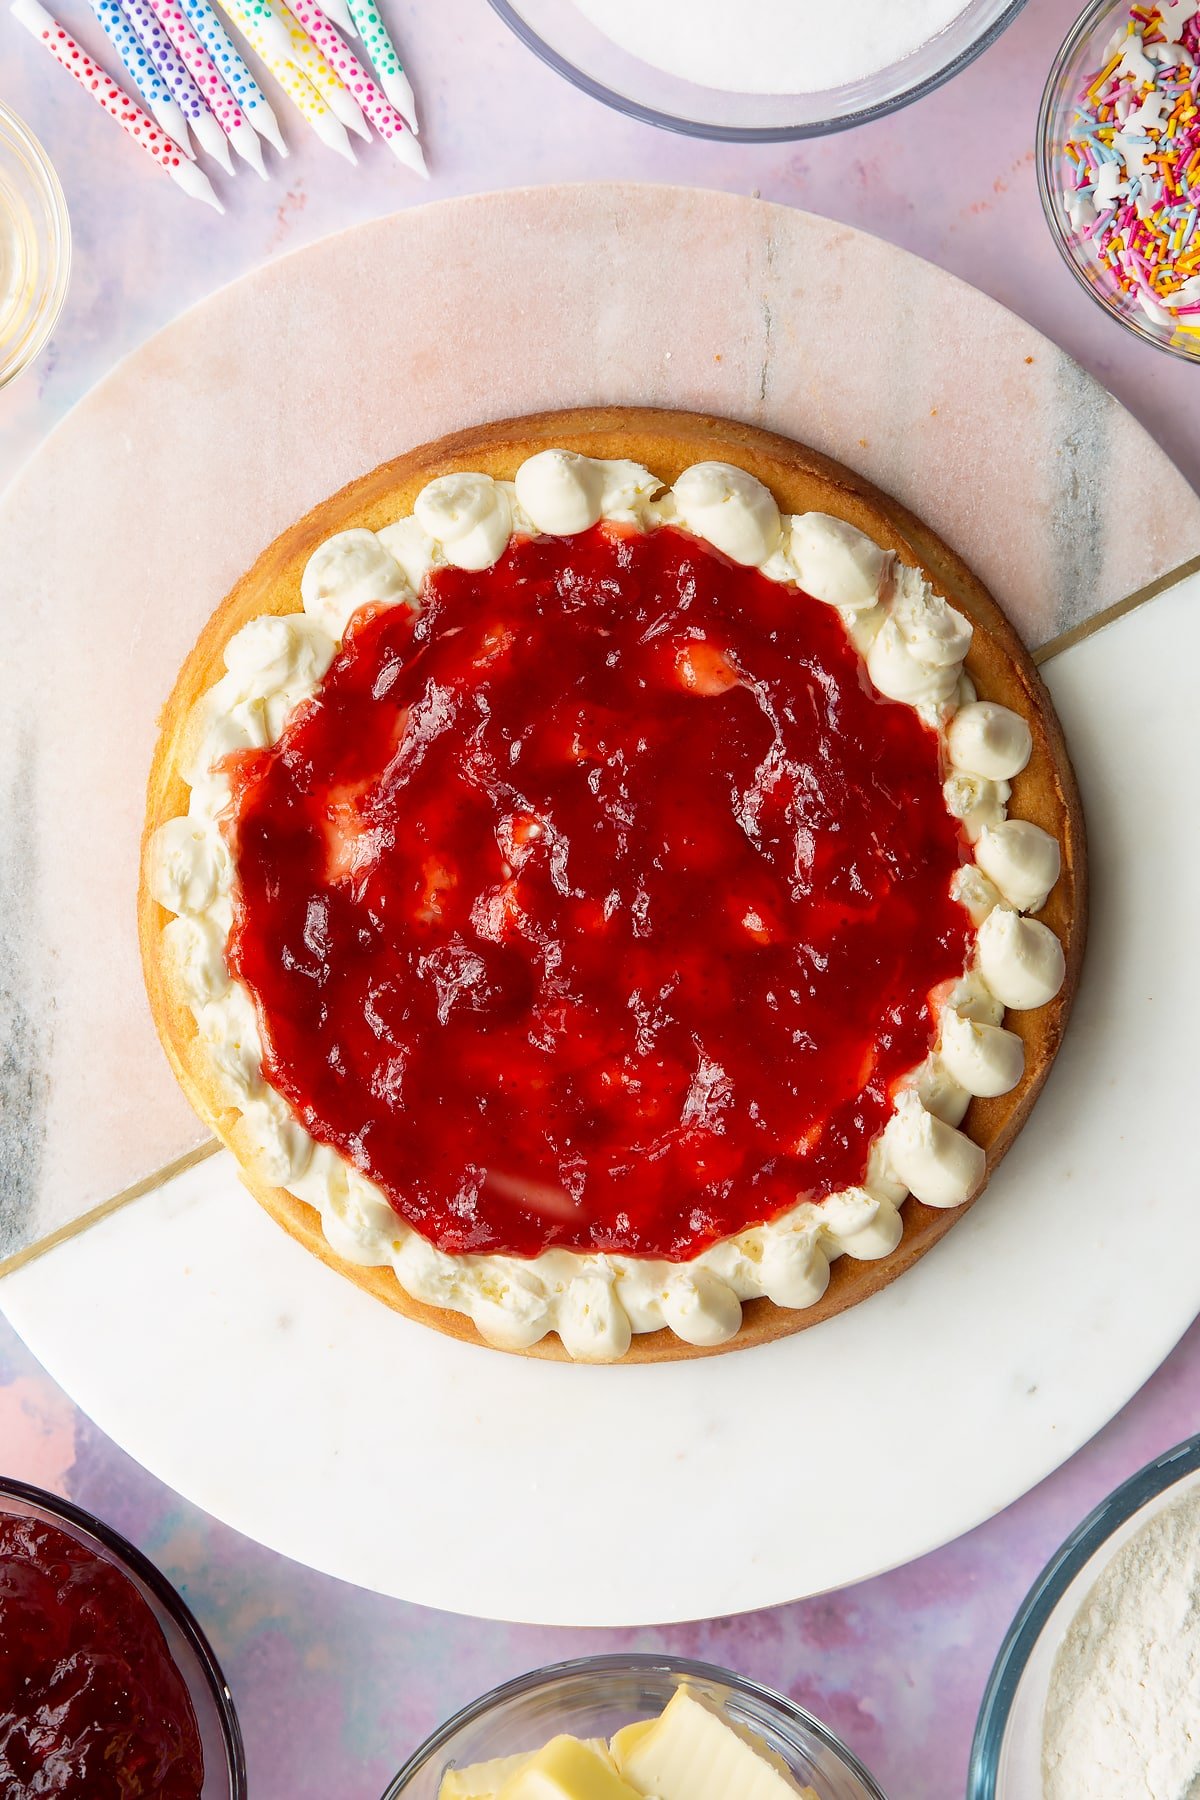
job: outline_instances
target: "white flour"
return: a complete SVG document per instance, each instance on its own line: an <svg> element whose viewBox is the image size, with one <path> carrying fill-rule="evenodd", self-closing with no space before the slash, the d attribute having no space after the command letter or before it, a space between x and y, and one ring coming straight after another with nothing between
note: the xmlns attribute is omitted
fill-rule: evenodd
<svg viewBox="0 0 1200 1800"><path fill-rule="evenodd" d="M826 0L671 0L576 0L577 7L608 37L655 67L710 88L747 93L809 93L840 86L891 66L941 31L963 12L968 0L839 0L832 8Z"/></svg>
<svg viewBox="0 0 1200 1800"><path fill-rule="evenodd" d="M1043 1747L1044 1800L1200 1800L1200 1494L1199 1490L1154 1515L1112 1558L1076 1614L1055 1657L1045 1709Z"/></svg>

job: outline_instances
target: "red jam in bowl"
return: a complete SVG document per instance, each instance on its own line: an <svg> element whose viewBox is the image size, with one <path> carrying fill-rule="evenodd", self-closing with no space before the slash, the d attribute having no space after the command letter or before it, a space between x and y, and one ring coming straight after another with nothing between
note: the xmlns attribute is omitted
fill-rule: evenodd
<svg viewBox="0 0 1200 1800"><path fill-rule="evenodd" d="M144 1800L199 1800L203 1785L203 1757L198 1727L188 1690L150 1607L122 1570L58 1527L30 1516L0 1514L0 1794L7 1800Z"/></svg>
<svg viewBox="0 0 1200 1800"><path fill-rule="evenodd" d="M552 1246L681 1260L792 1205L863 1180L869 1143L888 1119L895 1081L928 1053L934 1035L930 990L964 970L970 923L948 890L965 848L942 800L939 739L909 707L879 697L834 610L728 560L671 527L643 534L603 525L572 538L517 541L483 574L442 568L427 581L420 610L361 608L315 699L297 710L276 745L235 758L228 829L238 863L230 965L256 998L267 1076L318 1140L334 1146L383 1189L397 1212L443 1251L533 1255Z"/></svg>

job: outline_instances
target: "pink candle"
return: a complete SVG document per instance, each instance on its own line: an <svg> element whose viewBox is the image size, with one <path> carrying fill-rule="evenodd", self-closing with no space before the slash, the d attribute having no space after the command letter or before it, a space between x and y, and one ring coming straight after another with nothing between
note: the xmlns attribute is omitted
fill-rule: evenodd
<svg viewBox="0 0 1200 1800"><path fill-rule="evenodd" d="M144 151L188 194L224 211L206 176L124 91L101 66L94 62L56 20L35 0L17 0L12 8L13 16L47 47L53 56Z"/></svg>
<svg viewBox="0 0 1200 1800"><path fill-rule="evenodd" d="M291 12L308 33L361 107L363 112L400 161L423 176L427 175L424 157L419 145L404 120L346 45L314 0L288 0Z"/></svg>
<svg viewBox="0 0 1200 1800"><path fill-rule="evenodd" d="M213 59L176 0L149 0L154 12L171 39L233 149L256 169L262 178L267 178L258 137L220 73Z"/></svg>

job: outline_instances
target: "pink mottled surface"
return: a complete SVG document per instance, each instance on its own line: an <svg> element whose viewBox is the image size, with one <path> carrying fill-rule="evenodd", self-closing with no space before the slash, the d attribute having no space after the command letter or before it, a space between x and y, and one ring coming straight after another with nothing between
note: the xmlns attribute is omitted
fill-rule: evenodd
<svg viewBox="0 0 1200 1800"><path fill-rule="evenodd" d="M891 1800L961 1800L973 1724L988 1671L1012 1615L1042 1565L1077 1521L1130 1471L1200 1426L1200 1327L1194 1330L1126 1410L1074 1460L1002 1515L933 1555L850 1589L764 1612L657 1630L575 1631L507 1626L437 1613L366 1593L300 1567L216 1524L148 1476L70 1407L0 1320L0 1436L4 1468L64 1492L107 1517L148 1552L179 1586L213 1640L235 1693L245 1731L254 1800L377 1800L389 1775L443 1717L499 1681L553 1659L601 1650L666 1648L731 1666L788 1692L833 1726L876 1774ZM714 1554L738 1556L738 1544L714 1544Z"/></svg>
<svg viewBox="0 0 1200 1800"><path fill-rule="evenodd" d="M675 181L782 201L879 234L964 277L1062 344L1146 425L1193 483L1200 475L1196 373L1141 345L1104 318L1060 263L1041 222L1032 175L1036 98L1056 46L1077 11L1076 0L1033 0L999 44L955 82L910 111L859 132L807 144L738 148L674 139L603 111L534 62L478 0L391 0L390 12L421 96L433 182L424 189L376 146L355 173L287 122L295 153L270 185L217 178L231 211L222 221L189 202L136 155L37 48L0 15L0 79L5 99L33 124L59 166L72 210L77 261L66 312L52 347L32 374L0 395L0 480L9 477L71 404L131 348L223 282L343 226L427 199L527 183L603 179ZM592 1648L663 1643L728 1662L791 1691L844 1732L897 1800L951 1800L962 1793L969 1734L987 1670L1016 1604L1045 1557L1091 1504L1149 1456L1199 1426L1200 1339L1195 1331L1117 1421L1069 1465L1008 1512L945 1550L859 1588L763 1614L659 1633L565 1633L476 1624L370 1596L298 1568L218 1527L160 1487L92 1429L0 1326L0 1467L75 1495L132 1535L183 1587L227 1662L248 1738L255 1800L372 1800L389 1772L435 1721L491 1683L550 1656ZM1106 511L1093 524L1119 557L1136 556L1145 521L1127 499L1118 462ZM382 365L404 339L413 290L438 286L439 269L400 269L387 293L393 335L373 347ZM714 304L701 254L679 287L681 309L700 313ZM906 402L909 361L891 354L885 380L898 409ZM104 42L80 5L63 17L93 52ZM923 419L912 447L894 444L897 471L927 448L933 427ZM52 530L78 530L76 495L64 490ZM182 392L169 416L174 443L185 442L192 424ZM362 330L354 304L336 322L348 346ZM956 392L981 401L977 371L968 360ZM975 486L1009 479L1009 463L977 472ZM263 458L290 458L296 440L264 443ZM308 413L295 429L323 433L328 419ZM121 418L112 419L109 445L124 455ZM942 316L915 323L921 336L944 330ZM101 1057L123 1059L127 1046L106 1039ZM57 1119L55 1155L74 1122Z"/></svg>

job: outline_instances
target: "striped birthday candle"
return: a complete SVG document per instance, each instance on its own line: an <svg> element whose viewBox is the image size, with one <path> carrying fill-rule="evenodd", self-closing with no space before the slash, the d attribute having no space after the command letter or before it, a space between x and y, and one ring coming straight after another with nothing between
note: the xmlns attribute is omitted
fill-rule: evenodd
<svg viewBox="0 0 1200 1800"><path fill-rule="evenodd" d="M148 114L131 99L102 67L93 61L57 21L34 0L14 0L13 16L50 51L58 62L146 154L189 194L221 212L225 211L203 172L185 157L178 144L160 130Z"/></svg>
<svg viewBox="0 0 1200 1800"><path fill-rule="evenodd" d="M130 24L181 107L200 146L219 163L226 173L232 174L232 163L226 136L208 109L203 96L184 65L171 39L162 26L147 0L124 0L124 10Z"/></svg>
<svg viewBox="0 0 1200 1800"><path fill-rule="evenodd" d="M402 117L343 41L314 0L290 0L292 12L360 105L367 118L400 161L423 176L427 175L425 160L419 145Z"/></svg>
<svg viewBox="0 0 1200 1800"><path fill-rule="evenodd" d="M396 47L381 17L376 0L348 0L349 7L360 37L385 93L393 105L403 116L414 133L418 132L414 93Z"/></svg>
<svg viewBox="0 0 1200 1800"><path fill-rule="evenodd" d="M253 127L273 144L282 157L289 154L273 109L225 30L208 0L181 0L184 12L220 71L222 77Z"/></svg>
<svg viewBox="0 0 1200 1800"><path fill-rule="evenodd" d="M90 0L92 10L159 127L176 142L189 158L193 158L186 116L127 19L118 0Z"/></svg>
<svg viewBox="0 0 1200 1800"><path fill-rule="evenodd" d="M251 165L264 180L266 176L259 139L221 75L219 70L176 0L150 0L151 5L165 31L169 34L190 73L204 96L210 110L235 152Z"/></svg>

